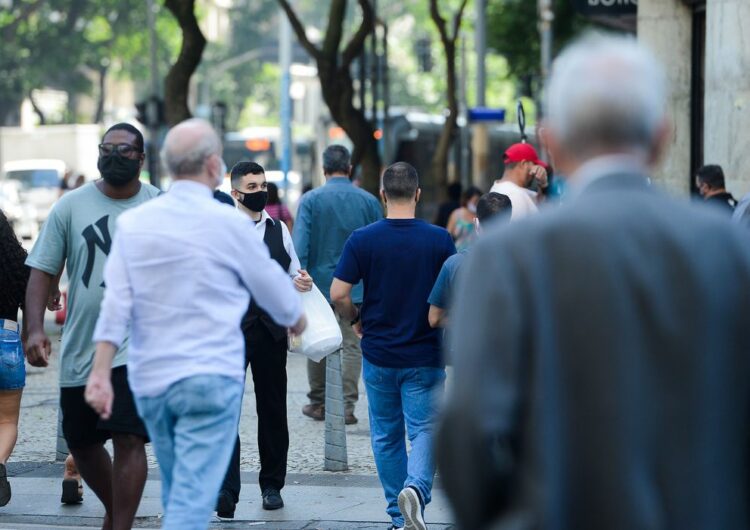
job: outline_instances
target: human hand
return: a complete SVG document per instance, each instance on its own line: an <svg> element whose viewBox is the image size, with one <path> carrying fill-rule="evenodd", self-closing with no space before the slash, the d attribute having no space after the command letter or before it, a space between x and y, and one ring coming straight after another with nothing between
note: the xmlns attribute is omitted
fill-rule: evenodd
<svg viewBox="0 0 750 530"><path fill-rule="evenodd" d="M306 318L304 314L298 320L293 326L289 328L289 333L294 336L298 336L303 333L307 326L307 322Z"/></svg>
<svg viewBox="0 0 750 530"><path fill-rule="evenodd" d="M306 270L302 269L298 269L298 275L293 280L295 288L300 292L307 292L311 290L313 285L313 280Z"/></svg>
<svg viewBox="0 0 750 530"><path fill-rule="evenodd" d="M49 311L58 311L62 309L61 298L61 294L59 286L55 285L50 287L47 304L46 306Z"/></svg>
<svg viewBox="0 0 750 530"><path fill-rule="evenodd" d="M361 321L362 320L358 321L352 325L352 329L359 339L363 339L362 325Z"/></svg>
<svg viewBox="0 0 750 530"><path fill-rule="evenodd" d="M102 419L106 420L110 418L112 410L112 405L114 397L110 378L111 372L103 370L92 370L86 385L85 394L85 400L99 415Z"/></svg>
<svg viewBox="0 0 750 530"><path fill-rule="evenodd" d="M531 175L537 182L538 186L542 189L546 188L548 185L548 177L547 170L543 166L539 165L534 165L530 171Z"/></svg>
<svg viewBox="0 0 750 530"><path fill-rule="evenodd" d="M49 363L49 357L51 353L51 345L49 339L43 331L35 331L30 333L25 345L25 351L29 364L38 367L46 367Z"/></svg>

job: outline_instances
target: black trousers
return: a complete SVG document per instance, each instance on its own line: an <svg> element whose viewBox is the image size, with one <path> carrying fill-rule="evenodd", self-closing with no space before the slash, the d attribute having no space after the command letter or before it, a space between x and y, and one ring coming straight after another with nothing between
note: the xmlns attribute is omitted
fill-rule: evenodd
<svg viewBox="0 0 750 530"><path fill-rule="evenodd" d="M254 383L258 421L258 443L261 467L259 477L259 483L261 492L268 488L282 489L285 483L289 438L287 416L287 376L286 372L287 352L287 339L275 340L263 325L257 325L245 334L246 352L246 368L249 363ZM238 435L222 489L232 493L237 503L241 487L240 470L240 440Z"/></svg>

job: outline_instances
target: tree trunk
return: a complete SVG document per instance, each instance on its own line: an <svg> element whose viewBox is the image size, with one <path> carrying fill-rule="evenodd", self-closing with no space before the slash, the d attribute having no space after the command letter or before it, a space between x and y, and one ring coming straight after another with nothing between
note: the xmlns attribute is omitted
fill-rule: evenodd
<svg viewBox="0 0 750 530"><path fill-rule="evenodd" d="M36 103L33 97L32 91L29 91L28 98L31 104L32 108L34 112L38 117L41 125L46 125L47 123L46 117L44 113L40 107Z"/></svg>
<svg viewBox="0 0 750 530"><path fill-rule="evenodd" d="M192 116L188 104L188 100L190 79L200 63L206 43L195 16L195 0L165 0L165 5L172 13L179 23L182 33L182 42L180 52L177 60L170 69L165 79L164 98L165 119L168 125L172 126Z"/></svg>
<svg viewBox="0 0 750 530"><path fill-rule="evenodd" d="M101 66L98 70L98 84L97 105L93 122L100 124L104 122L104 108L106 96L106 78L108 70L108 66Z"/></svg>
<svg viewBox="0 0 750 530"><path fill-rule="evenodd" d="M432 177L439 189L445 189L448 183L448 155L454 139L457 127L458 113L458 102L456 94L457 85L456 80L456 64L455 41L445 45L445 49L447 72L447 83L448 113L435 150L431 165Z"/></svg>

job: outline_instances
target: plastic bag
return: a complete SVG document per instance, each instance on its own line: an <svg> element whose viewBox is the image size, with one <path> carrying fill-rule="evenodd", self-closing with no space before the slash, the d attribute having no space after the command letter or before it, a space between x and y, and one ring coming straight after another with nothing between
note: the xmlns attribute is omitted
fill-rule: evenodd
<svg viewBox="0 0 750 530"><path fill-rule="evenodd" d="M325 357L341 348L343 340L342 334L336 318L332 309L328 302L314 284L311 290L300 294L304 312L307 319L307 329L299 336L289 337L289 351L301 354L316 362L320 362Z"/></svg>

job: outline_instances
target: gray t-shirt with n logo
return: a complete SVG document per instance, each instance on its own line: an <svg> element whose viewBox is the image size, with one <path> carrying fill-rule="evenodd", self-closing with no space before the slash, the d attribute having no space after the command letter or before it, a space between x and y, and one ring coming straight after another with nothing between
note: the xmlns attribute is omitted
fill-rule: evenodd
<svg viewBox="0 0 750 530"><path fill-rule="evenodd" d="M95 348L92 337L99 313L104 291L103 272L106 257L109 253L117 219L120 214L157 196L161 192L155 187L143 182L138 193L130 199L114 200L103 194L93 182L63 196L54 206L26 262L29 266L56 276L65 262L69 279L67 316L63 331L60 364L60 387L85 386L92 365ZM127 344L125 339L114 360L113 367L125 365Z"/></svg>

